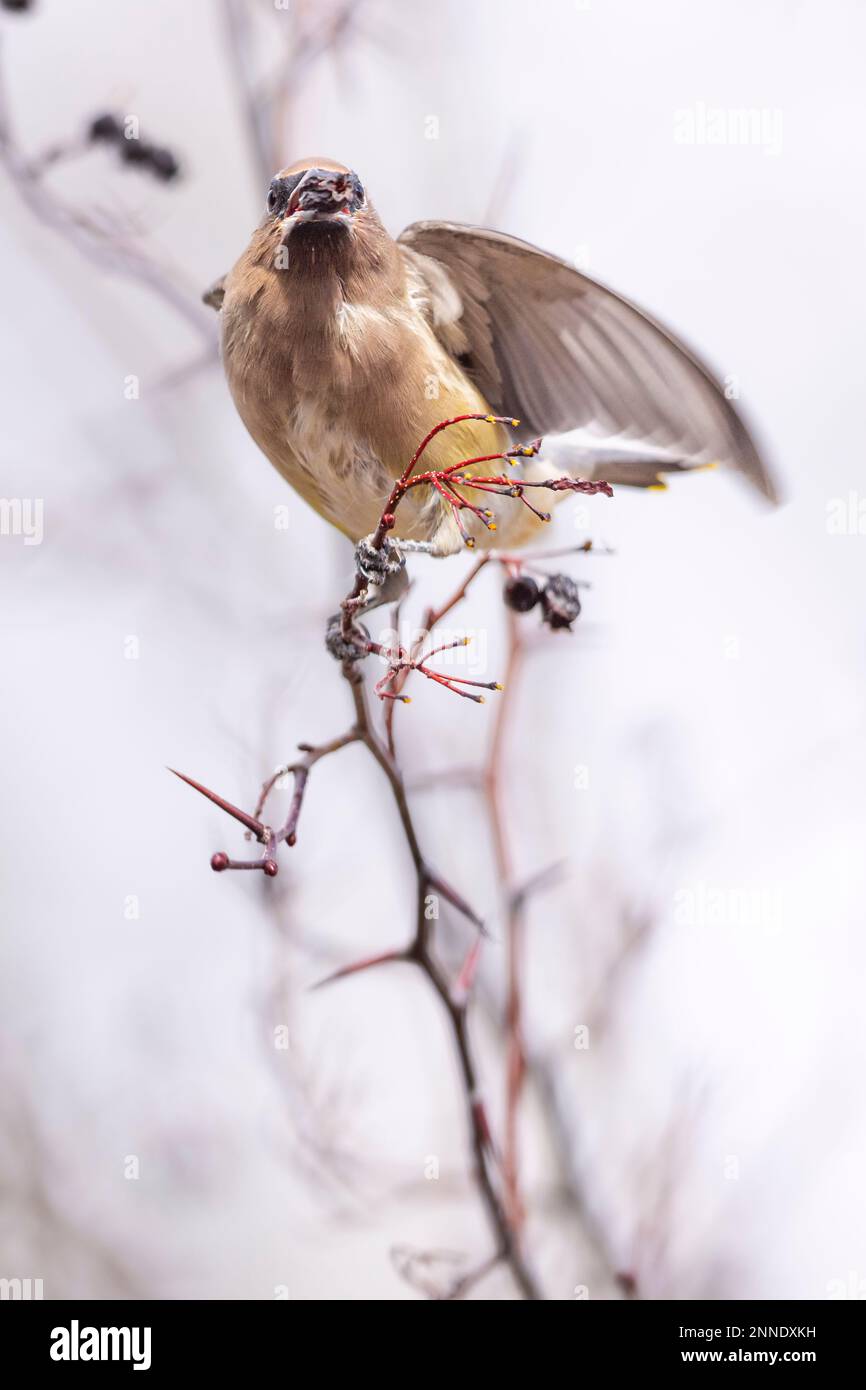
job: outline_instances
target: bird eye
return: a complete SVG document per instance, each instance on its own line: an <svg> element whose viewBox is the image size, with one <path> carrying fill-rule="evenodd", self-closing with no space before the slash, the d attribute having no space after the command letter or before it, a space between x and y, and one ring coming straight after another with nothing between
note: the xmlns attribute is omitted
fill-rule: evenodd
<svg viewBox="0 0 866 1390"><path fill-rule="evenodd" d="M270 214L276 211L279 201L280 192L278 186L272 185L269 190L267 197L267 209Z"/></svg>

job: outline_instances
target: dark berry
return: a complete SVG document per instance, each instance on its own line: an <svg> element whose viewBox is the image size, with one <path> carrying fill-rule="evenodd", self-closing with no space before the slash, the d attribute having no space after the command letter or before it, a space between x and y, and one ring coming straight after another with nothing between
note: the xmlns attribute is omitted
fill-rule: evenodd
<svg viewBox="0 0 866 1390"><path fill-rule="evenodd" d="M92 141L119 141L123 136L123 127L117 117L110 113L105 113L92 120L88 131L89 137Z"/></svg>
<svg viewBox="0 0 866 1390"><path fill-rule="evenodd" d="M125 138L120 143L120 156L123 161L132 164L150 164L154 147L141 139Z"/></svg>
<svg viewBox="0 0 866 1390"><path fill-rule="evenodd" d="M278 871L278 866L275 860L267 859L263 863L263 871L266 876L273 877L277 875Z"/></svg>
<svg viewBox="0 0 866 1390"><path fill-rule="evenodd" d="M149 164L152 170L157 177L165 181L170 181L178 175L180 168L179 164L173 153L169 149L162 147L153 147L150 152Z"/></svg>
<svg viewBox="0 0 866 1390"><path fill-rule="evenodd" d="M221 872L228 868L229 862L228 856L223 852L215 852L210 861L211 868L216 872Z"/></svg>
<svg viewBox="0 0 866 1390"><path fill-rule="evenodd" d="M508 579L504 588L504 599L507 606L517 612L524 613L530 611L538 602L540 595L539 588L535 580L529 575L520 574Z"/></svg>
<svg viewBox="0 0 866 1390"><path fill-rule="evenodd" d="M543 621L555 630L570 629L572 623L580 615L581 607L577 583L567 575L560 574L549 577L541 596L543 612Z"/></svg>

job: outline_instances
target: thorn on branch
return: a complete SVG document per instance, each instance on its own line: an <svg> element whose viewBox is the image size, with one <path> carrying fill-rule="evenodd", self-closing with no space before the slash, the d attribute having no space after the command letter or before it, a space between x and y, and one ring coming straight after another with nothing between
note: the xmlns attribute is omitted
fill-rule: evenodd
<svg viewBox="0 0 866 1390"><path fill-rule="evenodd" d="M336 970L314 984L311 988L317 990L346 977L356 974L386 963L403 962L407 961L407 955L404 949L397 949L365 958Z"/></svg>
<svg viewBox="0 0 866 1390"><path fill-rule="evenodd" d="M522 884L516 887L509 897L509 912L517 914L522 913L528 901L534 894L542 892L555 884L563 877L566 867L566 861L560 860L548 865Z"/></svg>
<svg viewBox="0 0 866 1390"><path fill-rule="evenodd" d="M429 870L425 870L425 886L442 897L468 920L483 935L488 935L482 918L475 911L467 901L448 883L437 874Z"/></svg>
<svg viewBox="0 0 866 1390"><path fill-rule="evenodd" d="M480 936L472 945L456 978L452 987L451 994L452 1002L456 1008L461 1009L465 1008L471 994L476 975L482 947L482 939Z"/></svg>
<svg viewBox="0 0 866 1390"><path fill-rule="evenodd" d="M247 828L259 842L264 843L270 835L269 829L260 821L237 807L200 783L173 768L168 768L174 775L208 799Z"/></svg>

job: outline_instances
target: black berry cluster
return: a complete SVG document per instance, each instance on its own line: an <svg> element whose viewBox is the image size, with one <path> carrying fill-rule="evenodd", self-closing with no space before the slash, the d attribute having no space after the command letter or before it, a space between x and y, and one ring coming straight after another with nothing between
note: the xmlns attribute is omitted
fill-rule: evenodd
<svg viewBox="0 0 866 1390"><path fill-rule="evenodd" d="M167 148L157 146L139 138L128 138L122 121L112 113L106 113L92 119L87 133L92 142L113 145L124 163L137 167L166 182L178 177L180 166L173 152Z"/></svg>
<svg viewBox="0 0 866 1390"><path fill-rule="evenodd" d="M551 575L542 587L529 575L521 573L508 579L504 591L504 599L507 605L516 612L525 613L540 604L542 615L542 621L555 630L564 629L570 630L572 624L580 614L581 606L577 583L566 574Z"/></svg>

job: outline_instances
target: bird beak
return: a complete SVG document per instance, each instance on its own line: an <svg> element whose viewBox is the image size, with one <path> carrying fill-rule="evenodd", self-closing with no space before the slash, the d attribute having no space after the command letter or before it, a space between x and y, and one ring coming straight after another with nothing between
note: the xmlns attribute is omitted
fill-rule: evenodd
<svg viewBox="0 0 866 1390"><path fill-rule="evenodd" d="M300 223L317 222L347 223L365 204L363 189L357 176L351 170L346 173L314 168L307 171L290 196L282 222L286 234Z"/></svg>

